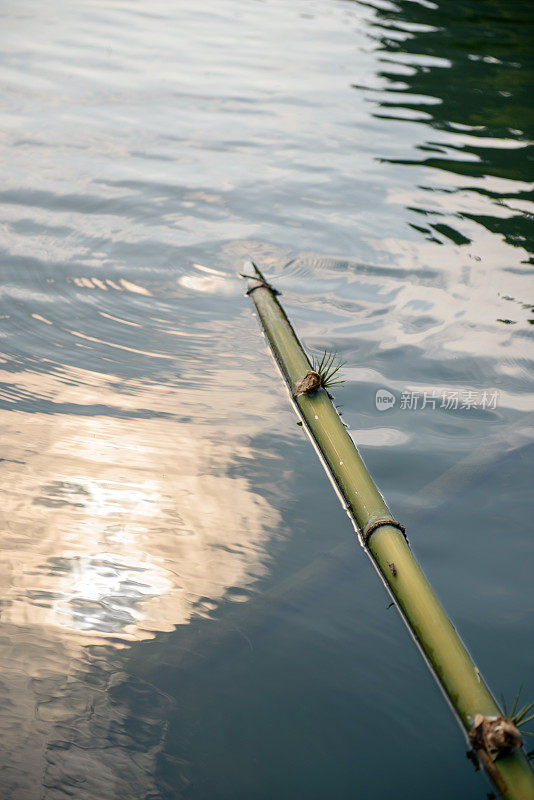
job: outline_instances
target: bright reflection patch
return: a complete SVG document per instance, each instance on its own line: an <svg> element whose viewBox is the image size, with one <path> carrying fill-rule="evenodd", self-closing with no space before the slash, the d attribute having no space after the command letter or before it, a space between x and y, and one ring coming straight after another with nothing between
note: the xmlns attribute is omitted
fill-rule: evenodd
<svg viewBox="0 0 534 800"><path fill-rule="evenodd" d="M4 463L5 512L9 521L3 541L4 567L11 574L5 585L5 622L49 626L96 641L103 636L117 641L150 638L158 631L169 631L196 615L212 616L222 598L238 590L245 598L256 580L266 572L266 542L279 525L279 516L249 485L248 480L232 467L238 457L251 462L255 455L246 445L245 426L222 437L216 425L195 426L172 417L151 419L31 414L25 416L25 441L37 443L27 461L24 448ZM77 387L49 375L42 377L47 392L63 403L117 402L112 389L92 372L87 378L86 390L77 371ZM141 390L131 399L138 407L152 403L171 408L177 397L164 387L150 387L150 398ZM20 442L16 420L8 420L4 442L9 453L9 442ZM182 402L195 403L194 390L184 387L180 394ZM221 397L221 406L228 407L228 397ZM40 376L33 376L34 392Z"/></svg>

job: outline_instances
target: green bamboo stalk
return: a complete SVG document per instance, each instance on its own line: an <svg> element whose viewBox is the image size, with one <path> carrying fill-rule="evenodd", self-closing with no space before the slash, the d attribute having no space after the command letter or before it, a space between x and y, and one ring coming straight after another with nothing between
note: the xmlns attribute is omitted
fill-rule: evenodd
<svg viewBox="0 0 534 800"><path fill-rule="evenodd" d="M245 265L243 277L248 278L247 292L252 298L262 326L277 362L290 390L291 398L348 514L356 528L361 542L381 576L431 670L450 703L470 743L497 790L505 800L534 800L534 776L523 750L502 748L497 757L489 744L490 739L481 733L491 721L504 716L420 568L399 525L392 516L381 494L375 485L325 389L320 388L312 393L294 396L294 386L313 368L272 289L256 266L250 262Z"/></svg>

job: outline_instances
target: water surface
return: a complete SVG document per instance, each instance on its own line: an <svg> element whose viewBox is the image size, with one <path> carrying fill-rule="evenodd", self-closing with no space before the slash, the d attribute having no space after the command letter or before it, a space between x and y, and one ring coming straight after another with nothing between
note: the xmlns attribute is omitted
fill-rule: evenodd
<svg viewBox="0 0 534 800"><path fill-rule="evenodd" d="M284 305L311 353L334 349L346 363L346 384L335 393L346 423L397 518L406 523L413 549L491 686L510 700L522 682L525 701L533 697L531 494L533 460L532 311L532 10L524 2L387 2L240 0L63 3L7 2L2 9L2 281L0 301L2 529L0 677L3 795L10 800L305 798L486 797L487 786L465 758L464 739L364 554L296 419L236 273L252 256L284 294ZM381 413L374 403L378 388L395 394L395 408ZM443 395L458 397L458 406L441 407ZM418 408L405 408L402 397L418 397Z"/></svg>

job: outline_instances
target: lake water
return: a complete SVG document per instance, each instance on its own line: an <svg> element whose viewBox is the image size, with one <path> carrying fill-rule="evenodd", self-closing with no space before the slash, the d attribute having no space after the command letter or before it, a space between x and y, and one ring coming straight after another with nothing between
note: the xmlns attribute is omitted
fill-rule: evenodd
<svg viewBox="0 0 534 800"><path fill-rule="evenodd" d="M533 341L532 5L501 0L365 2L302 0L110 1L4 0L1 13L2 294L0 300L2 528L0 662L1 797L7 800L198 800L296 798L485 798L489 787L468 761L463 736L366 557L292 410L237 273L251 256L283 293L284 306L311 354L334 350L347 362L335 402L396 517L405 523L415 553L493 690L510 701L522 682L524 703L534 697L532 601ZM395 395L393 409L376 409L379 388Z"/></svg>

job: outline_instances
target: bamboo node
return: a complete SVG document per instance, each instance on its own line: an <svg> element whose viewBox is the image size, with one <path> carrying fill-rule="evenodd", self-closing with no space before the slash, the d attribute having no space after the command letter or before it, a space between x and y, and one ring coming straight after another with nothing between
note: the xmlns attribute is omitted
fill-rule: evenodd
<svg viewBox="0 0 534 800"><path fill-rule="evenodd" d="M303 394L309 395L317 391L322 385L322 376L317 372L311 370L306 373L303 379L295 384L293 388L293 395L296 397Z"/></svg>
<svg viewBox="0 0 534 800"><path fill-rule="evenodd" d="M375 530L382 526L388 525L397 528L403 535L408 545L409 543L405 531L405 527L399 522L391 518L384 518L374 519L372 518L362 530L362 537L364 545L368 546L371 535L373 534Z"/></svg>
<svg viewBox="0 0 534 800"><path fill-rule="evenodd" d="M492 762L511 753L512 751L520 748L523 742L521 734L512 721L503 716L491 717L486 717L481 714L476 714L473 727L469 733L469 738L475 751L484 751Z"/></svg>

